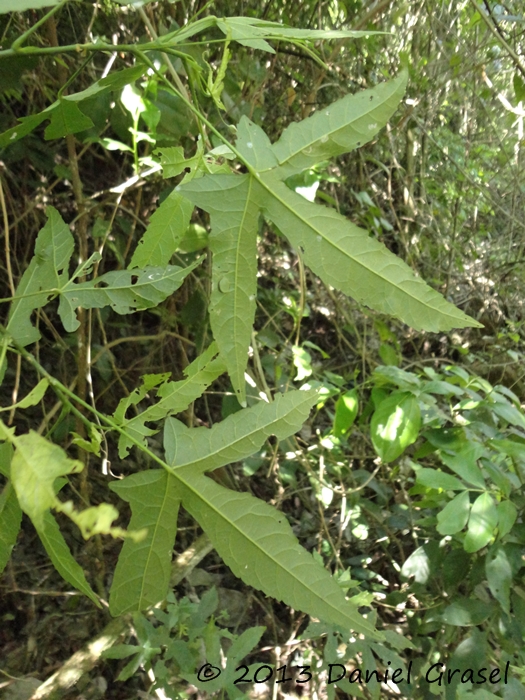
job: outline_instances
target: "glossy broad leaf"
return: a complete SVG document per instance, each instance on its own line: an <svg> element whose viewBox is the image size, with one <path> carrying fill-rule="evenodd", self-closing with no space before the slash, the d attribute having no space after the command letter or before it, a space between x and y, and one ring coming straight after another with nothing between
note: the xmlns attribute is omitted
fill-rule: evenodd
<svg viewBox="0 0 525 700"><path fill-rule="evenodd" d="M438 524L436 528L439 533L443 535L452 535L462 530L466 525L469 517L470 509L470 499L468 491L464 491L453 498L437 516Z"/></svg>
<svg viewBox="0 0 525 700"><path fill-rule="evenodd" d="M234 574L250 585L296 609L329 622L371 637L380 637L371 624L360 615L357 608L346 600L342 590L331 576L298 542L284 515L253 496L228 490L206 477L184 470L184 484L181 489L183 505L198 522L208 535L219 553Z"/></svg>
<svg viewBox="0 0 525 700"><path fill-rule="evenodd" d="M230 415L224 420L210 428L187 428L182 422L170 418L166 423L164 434L164 445L166 453L166 461L178 471L184 469L184 473L196 474L210 471L245 458L257 452L269 435L276 435L280 441L299 431L308 416L312 407L318 399L318 393L314 391L291 391L282 395L278 395L272 403L260 402L249 408Z"/></svg>
<svg viewBox="0 0 525 700"><path fill-rule="evenodd" d="M49 206L46 211L48 217L48 221L38 234L35 245L35 253L16 290L15 297L10 310L7 331L18 343L24 346L36 341L40 338L40 334L31 322L32 311L45 305L50 298L62 284L63 279L67 274L67 269L74 247L74 240L69 228L64 222L57 210Z"/></svg>
<svg viewBox="0 0 525 700"><path fill-rule="evenodd" d="M101 606L96 595L89 585L85 577L83 570L73 557L67 545L55 519L49 510L43 516L43 520L42 524L35 528L55 568L62 577L64 579L89 598L99 607Z"/></svg>
<svg viewBox="0 0 525 700"><path fill-rule="evenodd" d="M149 267L149 266L162 267L168 265L189 225L193 208L186 198L182 197L175 189L160 205L155 211L145 232L139 242L129 265L129 269Z"/></svg>
<svg viewBox="0 0 525 700"><path fill-rule="evenodd" d="M216 175L193 180L179 187L183 194L195 204L210 212L212 229L208 245L213 253L212 288L209 307L210 321L214 336L224 360L239 402L245 406L245 382L244 375L248 360L248 349L256 310L257 238L260 203L253 196L252 189L254 182L250 176Z"/></svg>
<svg viewBox="0 0 525 700"><path fill-rule="evenodd" d="M478 551L489 543L493 537L495 529L498 523L498 514L496 505L493 499L489 493L485 492L480 495L473 503L469 520L467 533L464 542L464 549L470 553Z"/></svg>
<svg viewBox="0 0 525 700"><path fill-rule="evenodd" d="M373 415L371 421L371 439L376 452L384 462L391 462L401 455L410 444L414 443L418 436L421 423L421 416L418 401L410 392L394 392L380 403Z"/></svg>
<svg viewBox="0 0 525 700"><path fill-rule="evenodd" d="M178 509L180 501L177 495L175 478L162 469L155 469L134 474L121 481L111 483L110 488L131 505L132 515L129 528L137 530L148 528L147 536L139 543L129 539L123 545L116 568L110 593L110 613L116 617L127 612L143 610L164 600L167 594L170 577L172 552L176 536Z"/></svg>
<svg viewBox="0 0 525 700"><path fill-rule="evenodd" d="M110 272L88 282L78 283L70 282L60 290L60 302L58 311L66 332L74 332L80 325L75 313L76 308L102 308L110 305L117 314L126 314L156 306L180 287L186 277L201 261L200 259L187 267L169 266L162 268L149 268L138 270L125 270Z"/></svg>
<svg viewBox="0 0 525 700"><path fill-rule="evenodd" d="M333 427L333 432L335 436L342 436L347 432L354 423L358 413L359 406L357 390L354 389L339 396L336 405Z"/></svg>
<svg viewBox="0 0 525 700"><path fill-rule="evenodd" d="M405 92L407 80L407 73L403 71L396 79L343 98L316 112L309 118L291 124L285 129L277 142L273 144L272 149L280 166L281 177L285 178L310 168L320 162L350 151L370 141L386 124L397 108Z"/></svg>

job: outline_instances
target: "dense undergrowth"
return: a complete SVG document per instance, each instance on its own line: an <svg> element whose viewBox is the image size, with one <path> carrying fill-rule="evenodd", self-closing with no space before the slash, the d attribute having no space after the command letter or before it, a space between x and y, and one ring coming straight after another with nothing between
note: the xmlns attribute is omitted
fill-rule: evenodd
<svg viewBox="0 0 525 700"><path fill-rule="evenodd" d="M168 697L290 697L523 698L525 611L523 495L525 437L522 308L524 78L519 8L440 3L438 13L424 3L268 3L264 9L232 3L138 3L139 7L106 1L64 2L38 26L50 7L0 15L1 167L4 236L1 473L2 628L2 693L31 691L59 671L34 697L49 697L54 682L63 697L136 698L164 690ZM420 284L410 301L346 268L369 242L381 262L376 241L407 262L399 287ZM338 99L361 92L382 107L369 121L329 137L322 131ZM356 236L356 225L369 233L342 262L328 246L330 226ZM286 126L323 113L312 153ZM311 30L342 30L339 36L285 35L278 28L247 23L246 17ZM216 513L240 523L252 507L260 523L235 540ZM232 264L230 229L251 242L242 264ZM260 553L265 547L277 561L284 542L292 549L275 577ZM430 294L411 269L452 303L428 296L433 312L419 311L415 303ZM81 646L96 641L88 660L72 656ZM346 29L389 32L349 39ZM292 582L285 576L300 561L303 567ZM251 554L252 539L269 540ZM198 31L171 35L185 25Z"/></svg>

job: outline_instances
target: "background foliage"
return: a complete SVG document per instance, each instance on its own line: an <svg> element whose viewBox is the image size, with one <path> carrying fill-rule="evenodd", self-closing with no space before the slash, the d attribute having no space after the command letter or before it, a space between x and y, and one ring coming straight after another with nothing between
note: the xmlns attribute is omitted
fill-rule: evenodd
<svg viewBox="0 0 525 700"><path fill-rule="evenodd" d="M525 96L524 19L520 3L336 2L269 3L66 2L25 6L0 2L1 196L4 237L1 472L2 646L5 693L38 686L77 649L110 629L104 661L99 650L83 668L74 658L76 688L58 678L61 695L126 698L161 689L170 697L249 697L255 688L269 696L337 697L356 696L523 698L525 622L523 493L525 425L523 376L523 124ZM375 256L380 242L405 262L402 287L414 271L461 311L432 295L433 311L418 312L410 301L348 268L362 243ZM245 539L228 552L223 542L251 509L272 524L276 547L288 542L279 595L264 579L266 543L254 543L252 577L242 569L248 561ZM437 661L462 670L510 666L509 684L425 684L425 671ZM411 668L416 685L327 683L330 662L363 669ZM344 119L349 92L385 101L391 84L397 99L366 122L331 132L330 120ZM231 677L238 665L288 667L289 682L235 685ZM305 595L290 599L289 568L314 565L333 574ZM189 512L214 541L176 575L169 551L189 552L200 532ZM344 269L326 241L360 227L369 233L348 250ZM207 660L225 670L215 685L200 683L194 672ZM332 597L332 609L348 612L345 624L322 603ZM304 665L313 669L311 680L297 685ZM345 30L384 32L349 39ZM370 636L370 622L384 633L378 642ZM266 540L270 529L257 527L251 535ZM169 585L175 592L151 613ZM312 141L301 146L301 120Z"/></svg>

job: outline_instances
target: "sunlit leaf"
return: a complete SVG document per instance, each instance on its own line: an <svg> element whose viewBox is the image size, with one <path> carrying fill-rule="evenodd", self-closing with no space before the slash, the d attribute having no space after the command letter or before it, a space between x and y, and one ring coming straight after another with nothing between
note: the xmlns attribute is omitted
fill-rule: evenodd
<svg viewBox="0 0 525 700"><path fill-rule="evenodd" d="M334 435L339 436L344 435L354 423L359 409L358 396L357 392L355 389L340 395L336 403L336 410L334 418L333 429Z"/></svg>
<svg viewBox="0 0 525 700"><path fill-rule="evenodd" d="M47 440L33 430L14 439L15 450L11 465L11 477L21 508L31 519L36 528L40 530L44 528L44 514L51 508L56 506L58 501L55 493L54 482L57 477L80 472L85 467L80 461L69 459L63 449Z"/></svg>
<svg viewBox="0 0 525 700"><path fill-rule="evenodd" d="M11 12L22 12L29 9L38 9L58 4L59 0L0 0L0 14Z"/></svg>
<svg viewBox="0 0 525 700"><path fill-rule="evenodd" d="M464 542L464 547L467 552L475 552L488 544L494 535L494 531L498 523L498 512L493 499L489 493L485 492L480 495L473 503L469 520L467 533Z"/></svg>
<svg viewBox="0 0 525 700"><path fill-rule="evenodd" d="M393 461L403 453L405 449L417 439L421 423L421 416L418 401L410 392L394 392L380 403L372 417L370 430L373 445L376 452L384 462Z"/></svg>
<svg viewBox="0 0 525 700"><path fill-rule="evenodd" d="M128 268L163 267L168 265L188 227L193 209L192 205L175 190L161 203L152 216L149 225L139 242L130 263Z"/></svg>
<svg viewBox="0 0 525 700"><path fill-rule="evenodd" d="M437 516L438 524L436 528L439 533L443 535L452 535L462 530L467 523L470 511L470 499L468 491L464 491L453 498Z"/></svg>

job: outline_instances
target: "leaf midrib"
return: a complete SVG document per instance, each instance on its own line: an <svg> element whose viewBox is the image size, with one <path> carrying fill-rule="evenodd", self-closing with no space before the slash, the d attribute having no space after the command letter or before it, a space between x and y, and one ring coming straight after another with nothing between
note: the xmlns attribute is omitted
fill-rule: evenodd
<svg viewBox="0 0 525 700"><path fill-rule="evenodd" d="M326 236L322 229L316 228L311 221L305 218L299 211L295 209L279 196L263 178L259 177L251 172L250 177L257 180L262 185L269 195L274 197L278 202L288 210L317 235L322 237L322 239L346 258L350 258L355 263L368 272L395 288L402 294L409 299L423 306L430 311L434 312L436 309L428 303L421 300L421 298L411 295L396 282L392 281L350 254ZM457 321L459 317L451 314L440 309L439 313L453 320ZM428 286L422 279L415 278L425 286ZM342 217L344 222L350 225L354 225L349 221ZM285 187L287 186L278 180L278 185ZM290 194L294 194L290 189ZM394 256L400 262L401 260Z"/></svg>
<svg viewBox="0 0 525 700"><path fill-rule="evenodd" d="M273 554L268 552L242 530L238 525L225 516L225 514L213 504L206 500L192 484L170 469L170 473L182 483L187 488L203 503L212 510L221 518L228 523L230 527L234 529L260 553L270 560L275 568L283 571L297 581L302 587L306 587L316 598L320 598L318 594L300 580L296 575L285 569L283 565L275 558ZM363 625L365 629L354 629L354 631L374 636L374 631L366 628L366 621L364 620L360 623L358 619L357 626ZM325 599L321 600L334 611L336 615L341 615L341 610ZM353 621L353 616L346 613L347 618ZM353 605L346 600L346 605L350 607ZM203 478L209 478L202 475L200 476ZM361 617L357 610L356 614Z"/></svg>

